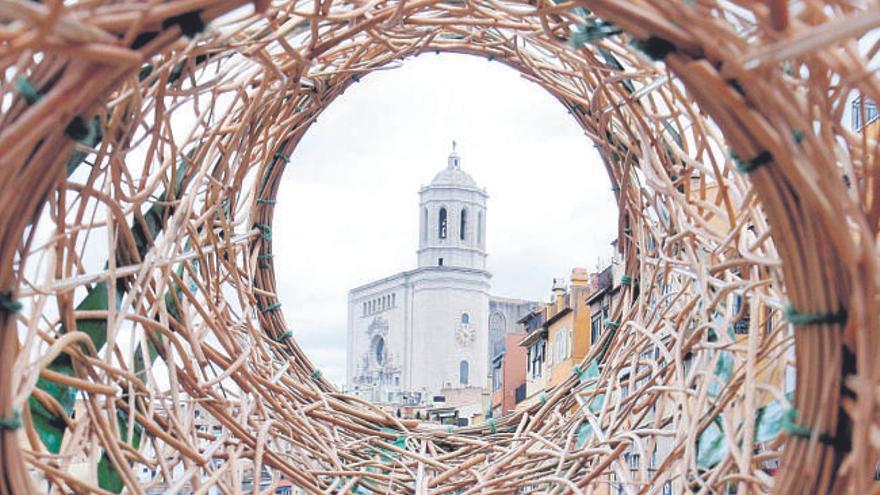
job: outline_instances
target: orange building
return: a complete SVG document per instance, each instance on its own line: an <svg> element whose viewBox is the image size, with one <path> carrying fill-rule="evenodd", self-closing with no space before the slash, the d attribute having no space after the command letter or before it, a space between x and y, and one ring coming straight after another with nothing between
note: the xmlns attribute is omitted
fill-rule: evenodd
<svg viewBox="0 0 880 495"><path fill-rule="evenodd" d="M517 404L525 399L526 393L527 350L518 344L526 336L526 332L513 332L505 335L506 350L496 356L492 363L492 417L499 417L514 411Z"/></svg>

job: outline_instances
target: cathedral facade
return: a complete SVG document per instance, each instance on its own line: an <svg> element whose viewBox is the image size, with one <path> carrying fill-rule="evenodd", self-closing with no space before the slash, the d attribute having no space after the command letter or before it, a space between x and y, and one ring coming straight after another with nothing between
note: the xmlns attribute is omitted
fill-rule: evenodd
<svg viewBox="0 0 880 495"><path fill-rule="evenodd" d="M515 328L516 321L534 306L535 302L490 296L490 274L486 269L487 194L461 167L461 159L453 147L445 168L419 191L419 243L417 267L355 288L349 291L347 337L347 387L351 393L371 402L419 405L454 397L478 397L487 386L488 364L493 342Z"/></svg>

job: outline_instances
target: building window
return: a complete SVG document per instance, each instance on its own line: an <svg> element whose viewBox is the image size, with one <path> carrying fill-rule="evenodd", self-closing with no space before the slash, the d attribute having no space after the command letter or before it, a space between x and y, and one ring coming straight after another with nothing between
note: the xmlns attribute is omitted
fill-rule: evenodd
<svg viewBox="0 0 880 495"><path fill-rule="evenodd" d="M493 369L493 392L496 392L502 388L502 382L503 378L502 371L502 364L500 361Z"/></svg>
<svg viewBox="0 0 880 495"><path fill-rule="evenodd" d="M628 459L630 468L631 475L634 479L638 476L638 472L640 468L640 454L630 454Z"/></svg>
<svg viewBox="0 0 880 495"><path fill-rule="evenodd" d="M460 384L464 385L468 385L468 378L469 366L467 360L462 360L460 363Z"/></svg>
<svg viewBox="0 0 880 495"><path fill-rule="evenodd" d="M427 241L428 226L428 210L427 208L423 208L422 229L422 239L423 241Z"/></svg>
<svg viewBox="0 0 880 495"><path fill-rule="evenodd" d="M599 340L601 336L602 330L602 319L601 314L593 316L591 323L591 345L595 345Z"/></svg>
<svg viewBox="0 0 880 495"><path fill-rule="evenodd" d="M570 356L569 331L563 328L555 336L553 345L554 347L554 362L558 365Z"/></svg>
<svg viewBox="0 0 880 495"><path fill-rule="evenodd" d="M438 219L438 236L441 240L447 238L447 211L445 207L440 209Z"/></svg>
<svg viewBox="0 0 880 495"><path fill-rule="evenodd" d="M443 266L443 258L438 258L438 266Z"/></svg>
<svg viewBox="0 0 880 495"><path fill-rule="evenodd" d="M391 296L391 303L392 307L396 306L396 293L393 293Z"/></svg>
<svg viewBox="0 0 880 495"><path fill-rule="evenodd" d="M878 113L877 106L871 101L859 97L852 102L852 126L854 130L858 131L862 129L865 125L869 124L878 117Z"/></svg>
<svg viewBox="0 0 880 495"><path fill-rule="evenodd" d="M480 244L482 243L482 239L483 219L483 213L479 211L478 215L477 224L477 243Z"/></svg>
<svg viewBox="0 0 880 495"><path fill-rule="evenodd" d="M462 313L461 316L461 323L464 324L469 324L469 314L467 313Z"/></svg>
<svg viewBox="0 0 880 495"><path fill-rule="evenodd" d="M529 370L532 380L542 376L544 357L545 340L541 340L529 349Z"/></svg>
<svg viewBox="0 0 880 495"><path fill-rule="evenodd" d="M463 208L461 211L460 224L460 240L466 240L467 213L467 209Z"/></svg>

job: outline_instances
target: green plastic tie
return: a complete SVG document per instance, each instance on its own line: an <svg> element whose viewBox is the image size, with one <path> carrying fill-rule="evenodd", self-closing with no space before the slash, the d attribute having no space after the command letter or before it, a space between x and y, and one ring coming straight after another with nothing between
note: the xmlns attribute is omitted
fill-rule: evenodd
<svg viewBox="0 0 880 495"><path fill-rule="evenodd" d="M605 326L613 330L614 330L618 329L620 325L619 322L613 321L607 318L604 322Z"/></svg>
<svg viewBox="0 0 880 495"><path fill-rule="evenodd" d="M454 428L451 424L447 429L447 433L451 433L450 434L454 432Z"/></svg>
<svg viewBox="0 0 880 495"><path fill-rule="evenodd" d="M623 275L621 278L621 285L630 286L632 285L632 279L631 277L627 275Z"/></svg>
<svg viewBox="0 0 880 495"><path fill-rule="evenodd" d="M655 61L663 60L671 53L675 52L677 49L675 45L666 39L654 35L650 35L647 39L641 40L633 39L631 43L633 46L641 51L651 59Z"/></svg>
<svg viewBox="0 0 880 495"><path fill-rule="evenodd" d="M261 269L271 269L272 267L270 264L266 263L259 263L258 266Z"/></svg>
<svg viewBox="0 0 880 495"><path fill-rule="evenodd" d="M548 399L545 392L544 394L543 391L539 396L538 398L539 402L543 404L547 403Z"/></svg>
<svg viewBox="0 0 880 495"><path fill-rule="evenodd" d="M273 205L277 203L276 199L272 199L258 198L257 201L258 204L266 204Z"/></svg>
<svg viewBox="0 0 880 495"><path fill-rule="evenodd" d="M792 324L801 326L827 324L845 324L848 319L848 314L846 308L840 308L837 312L823 313L802 313L798 311L790 304L785 311L785 315L788 321Z"/></svg>
<svg viewBox="0 0 880 495"><path fill-rule="evenodd" d="M289 163L290 161L289 157L285 155L280 152L276 152L274 156L275 161L281 160L285 162L285 163Z"/></svg>
<svg viewBox="0 0 880 495"><path fill-rule="evenodd" d="M624 234L630 234L632 232L631 228L627 227L626 226L623 230Z"/></svg>
<svg viewBox="0 0 880 495"><path fill-rule="evenodd" d="M266 240L272 240L272 227L266 224L256 224L256 227L260 229L262 238Z"/></svg>
<svg viewBox="0 0 880 495"><path fill-rule="evenodd" d="M16 81L16 86L18 91L29 105L32 105L38 101L42 96L30 83L25 77L19 76Z"/></svg>
<svg viewBox="0 0 880 495"><path fill-rule="evenodd" d="M322 376L322 374L320 370L316 369L311 373L311 377L316 380L319 380Z"/></svg>
<svg viewBox="0 0 880 495"><path fill-rule="evenodd" d="M495 419L490 417L487 421L487 423L490 427L492 434L497 433L497 429Z"/></svg>
<svg viewBox="0 0 880 495"><path fill-rule="evenodd" d="M586 377L586 371L580 369L582 368L578 367L577 365L573 367L573 373L577 376L580 381L584 381Z"/></svg>
<svg viewBox="0 0 880 495"><path fill-rule="evenodd" d="M264 260L267 259L271 259L275 256L274 255L270 253L268 254L262 254L258 255L258 259Z"/></svg>
<svg viewBox="0 0 880 495"><path fill-rule="evenodd" d="M618 185L614 185L611 187L611 191L614 192L619 192L620 190L620 186Z"/></svg>
<svg viewBox="0 0 880 495"><path fill-rule="evenodd" d="M162 23L162 28L167 29L173 26L179 26L183 35L191 39L203 31L207 27L201 16L201 10L198 9L167 18Z"/></svg>
<svg viewBox="0 0 880 495"><path fill-rule="evenodd" d="M11 292L7 293L0 293L0 309L4 310L8 313L14 314L19 312L22 308L22 304L20 302L13 298Z"/></svg>
<svg viewBox="0 0 880 495"><path fill-rule="evenodd" d="M590 44L608 37L617 35L622 33L621 29L605 21L597 19L588 19L586 23L577 27L574 33L569 37L568 42L572 47L577 48L586 44Z"/></svg>
<svg viewBox="0 0 880 495"><path fill-rule="evenodd" d="M65 134L71 139L75 141L81 141L87 138L89 134L89 127L85 120L79 116L75 116L68 124L65 129Z"/></svg>
<svg viewBox="0 0 880 495"><path fill-rule="evenodd" d="M795 142L797 143L801 143L805 137L805 135L802 131L798 130L794 130L792 133L792 137Z"/></svg>
<svg viewBox="0 0 880 495"><path fill-rule="evenodd" d="M279 338L278 341L280 342L293 337L293 331L289 329L283 333Z"/></svg>
<svg viewBox="0 0 880 495"><path fill-rule="evenodd" d="M782 420L782 428L793 436L804 438L810 438L813 432L808 428L796 422L798 411L796 408L790 408L785 414Z"/></svg>
<svg viewBox="0 0 880 495"><path fill-rule="evenodd" d="M772 154L766 150L761 152L751 159L747 161L742 161L735 153L731 153L731 156L735 164L736 168L740 173L749 174L753 172L757 169L773 161Z"/></svg>
<svg viewBox="0 0 880 495"><path fill-rule="evenodd" d="M281 305L280 301L279 303L275 303L261 309L261 313L265 314L266 313L272 311L278 310L281 306Z"/></svg>
<svg viewBox="0 0 880 495"><path fill-rule="evenodd" d="M5 418L0 418L0 430L5 430L10 431L19 429L22 425L21 417L21 413L18 411L13 411L12 416Z"/></svg>
<svg viewBox="0 0 880 495"><path fill-rule="evenodd" d="M796 408L791 408L783 414L780 423L781 428L791 435L796 437L808 439L812 439L812 431L807 427L796 422L798 411ZM851 441L845 437L838 437L825 433L818 434L818 441L823 444L831 446L838 452L849 452L852 448Z"/></svg>

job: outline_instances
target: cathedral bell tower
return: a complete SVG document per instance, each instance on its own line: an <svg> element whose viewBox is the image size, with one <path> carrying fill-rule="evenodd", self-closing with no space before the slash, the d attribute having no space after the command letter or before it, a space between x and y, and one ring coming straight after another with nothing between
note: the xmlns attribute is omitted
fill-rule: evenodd
<svg viewBox="0 0 880 495"><path fill-rule="evenodd" d="M481 270L486 270L485 234L486 230L486 201L488 196L484 189L479 188L471 176L461 169L461 158L456 149L456 144L453 140L452 151L448 157L446 168L437 174L429 185L422 187L420 191L420 236L418 253L418 267L438 266L449 267L460 267Z"/></svg>

